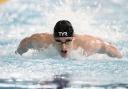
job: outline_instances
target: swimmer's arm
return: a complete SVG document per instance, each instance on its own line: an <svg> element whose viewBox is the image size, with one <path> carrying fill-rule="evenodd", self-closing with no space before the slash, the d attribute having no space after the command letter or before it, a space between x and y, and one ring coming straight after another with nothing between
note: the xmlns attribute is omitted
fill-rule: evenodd
<svg viewBox="0 0 128 89"><path fill-rule="evenodd" d="M24 38L20 43L16 51L15 52L15 53L19 53L21 55L26 52L30 49L40 50L40 49L49 47L49 44L50 46L53 42L53 38L51 34L43 33L39 34L34 34L30 37Z"/></svg>
<svg viewBox="0 0 128 89"><path fill-rule="evenodd" d="M112 45L112 44L106 42L103 44L102 51L108 55L108 56L113 57L122 58L122 55L117 48Z"/></svg>

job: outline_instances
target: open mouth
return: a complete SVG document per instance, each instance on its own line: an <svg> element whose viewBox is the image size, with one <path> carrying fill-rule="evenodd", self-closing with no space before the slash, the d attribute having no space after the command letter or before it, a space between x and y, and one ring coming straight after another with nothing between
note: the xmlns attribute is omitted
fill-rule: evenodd
<svg viewBox="0 0 128 89"><path fill-rule="evenodd" d="M66 57L67 55L67 50L61 50L61 55L62 57Z"/></svg>

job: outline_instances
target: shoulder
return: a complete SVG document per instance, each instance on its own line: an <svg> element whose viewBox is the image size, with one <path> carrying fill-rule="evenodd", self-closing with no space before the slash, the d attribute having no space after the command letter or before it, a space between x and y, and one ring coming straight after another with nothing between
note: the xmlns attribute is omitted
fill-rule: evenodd
<svg viewBox="0 0 128 89"><path fill-rule="evenodd" d="M99 38L94 36L88 35L81 35L75 34L74 36L76 40L85 40L83 41L92 40L102 40Z"/></svg>
<svg viewBox="0 0 128 89"><path fill-rule="evenodd" d="M42 38L40 39L52 38L52 34L46 33L38 33L31 35L30 38Z"/></svg>
<svg viewBox="0 0 128 89"><path fill-rule="evenodd" d="M35 40L37 41L41 41L46 42L44 41L48 42L52 42L53 40L53 35L48 33L37 33L32 35L28 38L30 39L34 41Z"/></svg>
<svg viewBox="0 0 128 89"><path fill-rule="evenodd" d="M98 37L93 36L89 35L77 35L77 34L73 37L75 37L75 43L80 44L84 44L82 43L86 44L90 44L95 43L100 44L104 42L103 40Z"/></svg>
<svg viewBox="0 0 128 89"><path fill-rule="evenodd" d="M35 34L34 34L30 36L31 38L42 37L51 37L52 35L53 34L45 33L37 33Z"/></svg>

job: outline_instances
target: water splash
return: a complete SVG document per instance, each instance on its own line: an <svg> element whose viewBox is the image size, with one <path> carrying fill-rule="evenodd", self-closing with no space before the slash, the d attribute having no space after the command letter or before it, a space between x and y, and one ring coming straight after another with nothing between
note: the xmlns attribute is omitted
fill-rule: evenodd
<svg viewBox="0 0 128 89"><path fill-rule="evenodd" d="M126 83L128 82L127 76L128 70L127 62L128 54L128 47L127 43L128 41L127 37L128 31L127 21L128 9L127 0L109 0L105 1L99 0L94 1L94 0L54 0L55 1L49 0L19 0L9 0L5 5L0 6L1 10L0 11L0 53L0 69L1 73L0 75L0 79L6 79L4 78L10 79L33 80L35 79L40 80L48 80L52 79L53 74L54 75L66 73L67 74L71 74L71 81L81 81L102 83L110 83L114 82L115 83L119 82ZM81 34L87 34L99 37L116 45L124 56L122 60L116 60L105 55L101 55L97 54L87 57L81 55L76 51L72 54L70 58L64 59L59 56L57 52L55 52L52 48L48 49L43 52L39 53L35 51L31 50L22 56L17 55L14 53L20 41L25 37L35 33L48 32L52 33L55 23L61 19L66 19L71 21L76 33ZM52 53L50 55L49 53L52 49Z"/></svg>

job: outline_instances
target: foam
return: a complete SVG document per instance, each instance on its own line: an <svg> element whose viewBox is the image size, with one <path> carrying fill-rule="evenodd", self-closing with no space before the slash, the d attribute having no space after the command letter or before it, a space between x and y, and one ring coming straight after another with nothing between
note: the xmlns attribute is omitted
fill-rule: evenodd
<svg viewBox="0 0 128 89"><path fill-rule="evenodd" d="M123 3L117 3L121 5L115 7L115 3L111 2L115 0L105 1L97 0L95 2L92 0L63 0L58 1L44 0L9 0L5 5L0 6L2 13L0 13L0 65L0 72L1 70L0 78L11 79L11 78L25 80L34 79L41 80L47 80L52 79L53 75L60 74L64 73L73 74L71 78L73 79L78 77L76 80L87 81L92 81L96 80L100 83L107 82L111 83L112 82L128 82L128 79L125 79L128 77L127 68L128 70L127 63L128 54L127 37L128 32L125 20L126 22L127 13L125 13L125 10L127 6L124 1L116 0ZM71 54L69 58L64 59L58 55L58 53L52 49L48 49L42 52L38 52L31 50L24 55L23 56L17 55L14 53L19 43L24 37L29 36L35 33L39 33L46 32L53 33L53 28L56 22L61 19L69 20L72 24L77 34L86 34L93 35L113 43L119 48L124 55L123 60L120 61L109 57L103 54L97 54L87 57L80 54L81 50L75 51Z"/></svg>

